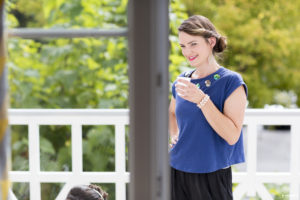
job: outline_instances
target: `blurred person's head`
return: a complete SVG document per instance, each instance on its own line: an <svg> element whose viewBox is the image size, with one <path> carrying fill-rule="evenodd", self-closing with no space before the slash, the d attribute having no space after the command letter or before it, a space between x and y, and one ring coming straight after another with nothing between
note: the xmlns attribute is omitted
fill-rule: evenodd
<svg viewBox="0 0 300 200"><path fill-rule="evenodd" d="M80 186L76 186L71 189L68 194L66 200L107 200L108 194L98 186L96 185L78 185Z"/></svg>

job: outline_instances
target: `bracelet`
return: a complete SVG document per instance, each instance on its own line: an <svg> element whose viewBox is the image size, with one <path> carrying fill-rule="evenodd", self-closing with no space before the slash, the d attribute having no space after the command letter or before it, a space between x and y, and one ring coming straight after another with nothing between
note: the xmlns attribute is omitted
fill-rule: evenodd
<svg viewBox="0 0 300 200"><path fill-rule="evenodd" d="M207 102L210 98L206 93L204 97L200 102L200 103L197 104L197 105L200 109L204 107Z"/></svg>

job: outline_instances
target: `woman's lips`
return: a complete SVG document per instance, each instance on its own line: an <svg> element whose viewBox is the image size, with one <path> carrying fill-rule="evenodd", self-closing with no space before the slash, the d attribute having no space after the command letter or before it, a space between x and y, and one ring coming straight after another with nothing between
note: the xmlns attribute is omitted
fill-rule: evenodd
<svg viewBox="0 0 300 200"><path fill-rule="evenodd" d="M196 56L190 56L192 57L188 57L189 61L192 61L196 59L198 57Z"/></svg>

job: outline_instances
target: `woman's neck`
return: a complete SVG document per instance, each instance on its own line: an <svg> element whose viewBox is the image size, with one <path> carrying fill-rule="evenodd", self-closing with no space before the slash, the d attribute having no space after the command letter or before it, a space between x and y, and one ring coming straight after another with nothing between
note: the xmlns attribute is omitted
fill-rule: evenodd
<svg viewBox="0 0 300 200"><path fill-rule="evenodd" d="M213 73L219 69L220 67L220 65L216 62L214 62L210 65L204 65L197 67L196 68L196 69L192 75L192 79L198 79L203 78Z"/></svg>

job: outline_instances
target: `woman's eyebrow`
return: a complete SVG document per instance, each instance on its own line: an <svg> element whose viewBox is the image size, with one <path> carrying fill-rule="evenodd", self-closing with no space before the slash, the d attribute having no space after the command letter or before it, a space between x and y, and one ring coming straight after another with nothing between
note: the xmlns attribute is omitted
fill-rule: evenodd
<svg viewBox="0 0 300 200"><path fill-rule="evenodd" d="M190 44L194 42L198 42L194 40L187 43Z"/></svg>
<svg viewBox="0 0 300 200"><path fill-rule="evenodd" d="M198 42L195 40L193 40L189 42L186 44L190 44L194 42ZM180 44L178 45L184 46L184 44Z"/></svg>

